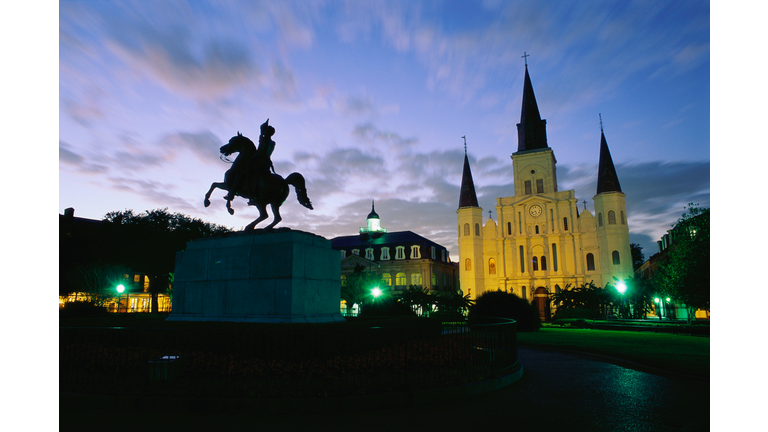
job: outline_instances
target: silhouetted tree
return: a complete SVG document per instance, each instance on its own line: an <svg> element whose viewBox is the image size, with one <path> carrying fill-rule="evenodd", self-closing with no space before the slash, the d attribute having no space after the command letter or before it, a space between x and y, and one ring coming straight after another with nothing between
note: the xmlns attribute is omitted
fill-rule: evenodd
<svg viewBox="0 0 768 432"><path fill-rule="evenodd" d="M688 310L688 322L692 320L696 309L709 310L710 294L710 224L709 220L710 212L709 208L701 208L697 204L689 203L681 217L674 226L672 233L672 244L668 250L666 262L662 262L659 270L654 277L654 283L664 295L672 297L676 301L682 302Z"/></svg>
<svg viewBox="0 0 768 432"><path fill-rule="evenodd" d="M630 244L631 253L633 264L633 270L636 270L645 262L644 257L642 250L643 249L639 244L635 243Z"/></svg>
<svg viewBox="0 0 768 432"><path fill-rule="evenodd" d="M379 276L372 272L367 272L365 266L359 264L354 267L353 273L346 275L346 280L342 282L341 291L341 299L346 301L348 312L352 310L353 305L356 304L362 309L363 305L367 300L372 298L371 291L374 287L378 286L381 282Z"/></svg>

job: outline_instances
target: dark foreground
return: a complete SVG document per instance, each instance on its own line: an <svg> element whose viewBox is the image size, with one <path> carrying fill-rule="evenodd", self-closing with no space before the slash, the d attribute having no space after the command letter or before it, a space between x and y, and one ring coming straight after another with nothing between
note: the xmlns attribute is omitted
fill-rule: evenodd
<svg viewBox="0 0 768 432"><path fill-rule="evenodd" d="M197 403L187 409L170 409L162 404L127 409L116 404L110 408L95 408L106 404L84 404L65 395L60 396L60 430L156 431L179 430L191 431L232 430L265 431L463 431L482 430L505 431L646 431L708 431L710 411L709 382L672 378L634 370L579 355L528 348L519 348L519 357L524 369L523 378L510 386L478 396L451 401L393 409L376 409L347 412L306 413L296 406L296 414L265 412L255 402L253 410L214 410Z"/></svg>

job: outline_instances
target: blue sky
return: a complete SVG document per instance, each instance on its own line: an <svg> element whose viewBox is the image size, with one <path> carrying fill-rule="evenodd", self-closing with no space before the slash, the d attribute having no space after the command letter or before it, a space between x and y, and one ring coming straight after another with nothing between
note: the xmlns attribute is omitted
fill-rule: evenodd
<svg viewBox="0 0 768 432"><path fill-rule="evenodd" d="M465 135L480 206L495 213L495 197L513 195L511 152L516 151L524 72L523 53L528 53L529 70L542 117L547 120L548 141L557 158L559 190L575 189L577 199L593 210L600 137L599 114L626 199L631 242L642 244L646 258L657 251L655 243L692 201L710 207L710 4L699 1L570 2L556 1L416 1L112 2L60 1L59 5L58 60L58 211L74 206L76 216L99 219L110 211L132 209L137 212L163 207L239 230L258 215L239 198L232 217L224 209L223 191L214 192L212 206L203 208L203 197L212 182L221 181L228 165L219 160L218 148L239 131L256 140L259 126L268 117L276 129L273 159L278 174L301 172L316 210L303 209L292 195L283 207L283 226L331 237L352 234L363 225L373 199L384 226L391 231L411 230L447 246L457 261L456 219Z"/></svg>

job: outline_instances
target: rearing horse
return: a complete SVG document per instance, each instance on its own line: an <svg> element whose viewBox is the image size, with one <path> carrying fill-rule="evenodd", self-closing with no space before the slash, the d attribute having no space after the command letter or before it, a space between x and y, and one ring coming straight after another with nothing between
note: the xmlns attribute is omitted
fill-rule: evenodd
<svg viewBox="0 0 768 432"><path fill-rule="evenodd" d="M225 174L224 182L218 183L214 182L205 196L204 205L209 206L211 193L217 188L228 191L230 187L234 182L233 175L246 176L239 182L243 185L236 191L236 195L249 199L248 205L255 205L259 211L259 217L245 227L243 231L249 231L254 229L256 225L268 217L266 206L271 205L273 216L273 222L264 228L271 229L282 220L279 211L280 206L284 203L289 193L289 185L294 186L299 203L309 209L313 209L311 202L307 194L305 181L301 173L292 173L284 179L279 175L269 172L268 165L258 159L256 147L252 141L238 132L229 142L220 148L221 154L225 156L238 153L235 163ZM231 206L231 200L227 200L226 207L230 214L234 214L234 210ZM240 174L235 172L235 166L242 166Z"/></svg>

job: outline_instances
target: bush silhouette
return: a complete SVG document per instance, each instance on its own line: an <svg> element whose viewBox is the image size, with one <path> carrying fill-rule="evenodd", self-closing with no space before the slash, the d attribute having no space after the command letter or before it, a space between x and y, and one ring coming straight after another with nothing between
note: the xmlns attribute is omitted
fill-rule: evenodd
<svg viewBox="0 0 768 432"><path fill-rule="evenodd" d="M475 305L471 307L468 316L470 324L475 323L479 324L483 322L482 317L500 317L513 319L517 321L517 332L528 332L537 331L541 326L541 322L538 310L532 305L514 294L498 290L486 292L477 298Z"/></svg>

